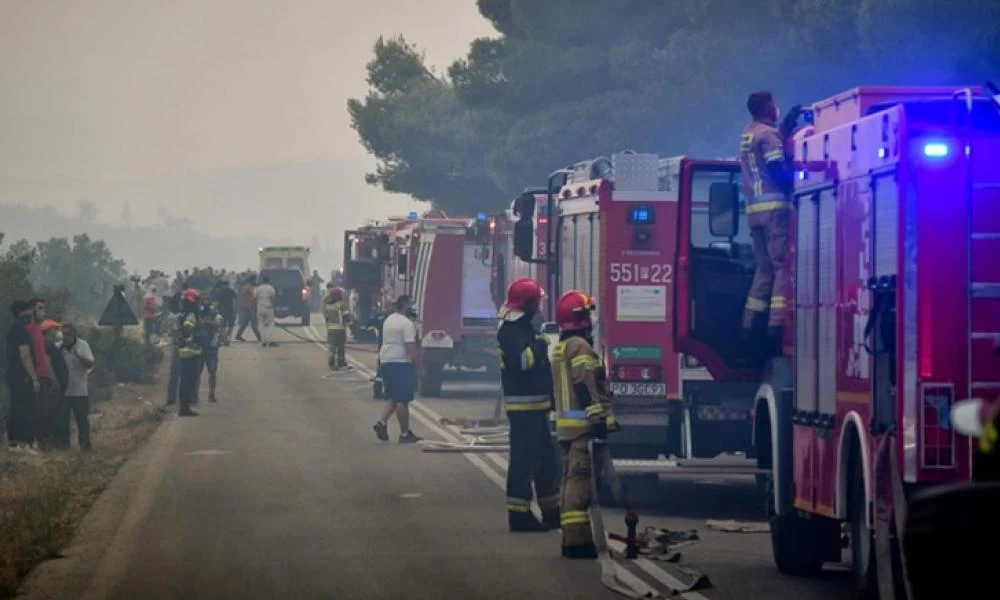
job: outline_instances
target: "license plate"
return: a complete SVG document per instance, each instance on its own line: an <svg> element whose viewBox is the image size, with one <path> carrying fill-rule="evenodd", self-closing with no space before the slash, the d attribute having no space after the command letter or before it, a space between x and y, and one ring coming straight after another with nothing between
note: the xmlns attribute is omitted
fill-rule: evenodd
<svg viewBox="0 0 1000 600"><path fill-rule="evenodd" d="M612 382L610 385L610 391L617 396L634 396L657 397L666 397L666 388L665 383L632 383Z"/></svg>

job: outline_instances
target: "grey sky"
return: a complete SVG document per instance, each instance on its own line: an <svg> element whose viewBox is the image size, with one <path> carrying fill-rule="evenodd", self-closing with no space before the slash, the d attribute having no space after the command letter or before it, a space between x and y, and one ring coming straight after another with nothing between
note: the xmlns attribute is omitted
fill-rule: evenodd
<svg viewBox="0 0 1000 600"><path fill-rule="evenodd" d="M127 199L137 222L154 221L160 205L195 218L196 227L224 235L252 235L256 229L287 235L301 230L305 243L315 234L324 239L361 220L409 210L414 205L404 197L388 195L363 183L363 173L372 167L348 122L346 98L364 95L364 68L377 35L402 33L426 50L429 61L441 70L465 51L472 38L495 33L476 11L475 0L365 0L0 0L0 203L49 204L71 212L82 199L98 204L102 220L117 221Z"/></svg>

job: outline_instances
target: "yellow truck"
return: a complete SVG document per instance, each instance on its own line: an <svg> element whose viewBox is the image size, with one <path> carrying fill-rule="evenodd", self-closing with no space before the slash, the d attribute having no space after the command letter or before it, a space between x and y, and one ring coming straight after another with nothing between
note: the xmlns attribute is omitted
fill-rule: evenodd
<svg viewBox="0 0 1000 600"><path fill-rule="evenodd" d="M271 269L298 268L307 279L310 275L309 260L310 248L302 246L276 246L259 248L259 270Z"/></svg>

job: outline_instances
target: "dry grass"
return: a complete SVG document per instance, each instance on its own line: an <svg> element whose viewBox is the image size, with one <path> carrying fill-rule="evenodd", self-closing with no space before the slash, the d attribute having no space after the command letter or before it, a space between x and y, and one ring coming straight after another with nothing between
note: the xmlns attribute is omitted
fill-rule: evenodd
<svg viewBox="0 0 1000 600"><path fill-rule="evenodd" d="M0 449L0 599L14 596L23 578L40 562L58 556L93 503L128 457L142 445L163 418L164 413L159 407L161 385L139 385L125 384L110 389L110 399L97 403L91 410L101 416L93 420L92 440L96 453L81 456L77 448L75 430L73 436L74 449L47 453L36 457L15 455ZM165 381L165 363L161 368L160 381Z"/></svg>

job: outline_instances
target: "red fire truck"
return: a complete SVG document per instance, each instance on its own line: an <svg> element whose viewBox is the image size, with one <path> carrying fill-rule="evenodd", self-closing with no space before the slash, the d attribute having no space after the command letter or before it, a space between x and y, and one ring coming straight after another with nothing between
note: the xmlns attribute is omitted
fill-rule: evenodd
<svg viewBox="0 0 1000 600"><path fill-rule="evenodd" d="M491 291L497 310L505 302L507 289L512 282L522 278L532 278L539 282L547 292L550 285L547 265L549 244L548 235L549 204L547 190L539 188L525 189L513 202L507 210L490 217L491 240L490 240L492 272L491 282ZM515 226L522 214L531 216L534 234L533 251L531 256L523 259L515 254ZM551 314L546 311L547 305L554 301L549 293L542 309L543 314Z"/></svg>
<svg viewBox="0 0 1000 600"><path fill-rule="evenodd" d="M417 315L424 370L420 382L420 393L424 396L440 396L445 366L474 369L485 368L492 377L497 367L495 348L496 310L491 294L490 225L485 214L476 219L447 217L440 214L433 217L423 217L401 225L395 232L395 243L391 244L392 266L389 272L394 286L401 284L396 290L411 295Z"/></svg>
<svg viewBox="0 0 1000 600"><path fill-rule="evenodd" d="M657 155L626 153L579 163L553 174L549 181L555 207L551 220L541 223L523 217L535 214L531 209L521 210L515 233L517 253L522 259L537 259L536 230L556 242L548 251L550 299L570 289L581 289L598 297L594 336L596 349L604 362L622 431L611 438L617 468L625 475L653 475L684 471L683 467L751 473L757 468L745 455L750 450L751 406L747 398L756 387L752 382L713 381L705 367L689 356L682 356L671 343L677 243L679 175L683 158L661 159ZM738 328L729 333L738 336Z"/></svg>
<svg viewBox="0 0 1000 600"><path fill-rule="evenodd" d="M349 291L351 302L351 308L355 318L351 326L352 337L357 341L375 341L376 336L375 328L378 314L381 309L381 292L386 262L389 260L390 252L389 237L386 232L384 223L379 221L370 221L357 229L344 231L344 256L343 284Z"/></svg>
<svg viewBox="0 0 1000 600"><path fill-rule="evenodd" d="M747 346L735 345L729 331L737 330L755 261L741 238L746 224L738 189L739 165L733 162L683 165L679 216L682 225L675 264L676 347L705 363L716 380L734 382L756 377L754 438L758 465L771 482L770 504L774 558L781 572L806 575L841 557L841 521L849 524L856 590L865 595L893 582L897 525L908 494L927 485L970 479L972 466L970 444L949 426L950 405L968 395L995 395L1000 386L1000 361L992 351L1000 303L1000 112L974 90L926 88L856 88L812 106L813 123L794 137L794 151L798 166L788 272L790 305L783 353L758 370ZM698 218L697 211L707 209L708 219Z"/></svg>

